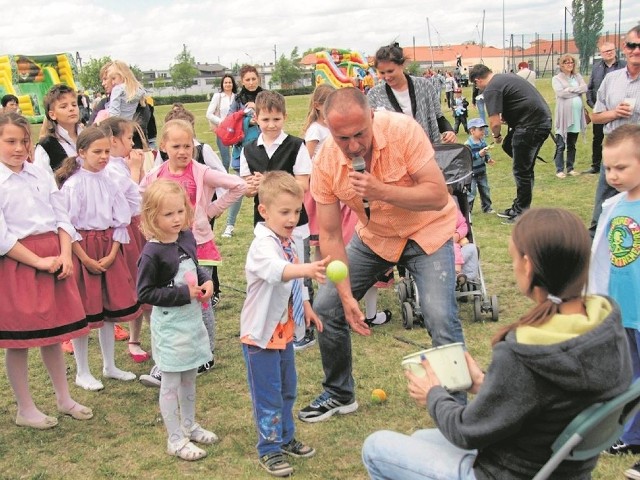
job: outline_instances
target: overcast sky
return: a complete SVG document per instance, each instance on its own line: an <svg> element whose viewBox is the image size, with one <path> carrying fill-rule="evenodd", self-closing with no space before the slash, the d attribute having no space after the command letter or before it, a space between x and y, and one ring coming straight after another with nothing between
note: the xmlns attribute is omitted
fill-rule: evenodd
<svg viewBox="0 0 640 480"><path fill-rule="evenodd" d="M336 0L301 1L297 0L63 0L53 1L31 0L2 0L0 23L0 54L46 54L64 52L79 52L83 61L108 55L146 69L167 69L185 44L198 63L222 63L228 67L236 63L266 63L274 61L274 45L278 58L284 53L287 57L296 45L300 52L319 46L352 49L371 56L379 47L396 40L403 46L420 45L429 45L427 17L433 46L459 43L469 40L481 41L483 9L485 9L484 42L500 48L503 39L515 33L518 46L524 33L526 42L533 40L536 32L544 38L559 37L566 19L571 33L571 18L563 3L570 9L572 0L483 0L385 0L354 1ZM636 0L621 0L622 32L626 31L640 20ZM618 0L605 0L605 29L613 33L618 21ZM503 38L503 5L505 34Z"/></svg>

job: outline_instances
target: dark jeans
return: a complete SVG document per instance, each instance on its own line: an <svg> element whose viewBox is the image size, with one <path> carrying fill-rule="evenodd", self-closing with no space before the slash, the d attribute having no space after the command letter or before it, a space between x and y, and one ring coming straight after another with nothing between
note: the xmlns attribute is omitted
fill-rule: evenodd
<svg viewBox="0 0 640 480"><path fill-rule="evenodd" d="M454 130L457 135L461 124L464 130L468 135L469 131L467 125L467 116L456 116L455 119Z"/></svg>
<svg viewBox="0 0 640 480"><path fill-rule="evenodd" d="M566 145L562 136L556 133L556 148L554 160L556 168L556 173L563 172L565 166L564 157L565 147L567 152L566 159L566 167L567 173L574 170L574 166L576 154L576 144L578 136L578 133L567 132L567 138Z"/></svg>
<svg viewBox="0 0 640 480"><path fill-rule="evenodd" d="M602 145L604 137L604 131L603 133L604 124L595 124L594 122L593 127L592 154L592 168L596 171L600 169L602 158Z"/></svg>
<svg viewBox="0 0 640 480"><path fill-rule="evenodd" d="M503 149L513 160L513 165L512 170L516 186L516 197L513 201L511 208L515 214L519 214L530 207L532 200L532 193L534 182L534 170L536 158L544 142L550 134L550 128L540 127L529 127L527 128L518 128L510 129L504 140Z"/></svg>
<svg viewBox="0 0 640 480"><path fill-rule="evenodd" d="M589 232L592 238L594 237L599 218L602 212L602 203L607 199L612 197L618 193L617 191L606 182L606 176L603 163L599 167L600 172L594 201L594 208L592 216L591 224L589 228Z"/></svg>

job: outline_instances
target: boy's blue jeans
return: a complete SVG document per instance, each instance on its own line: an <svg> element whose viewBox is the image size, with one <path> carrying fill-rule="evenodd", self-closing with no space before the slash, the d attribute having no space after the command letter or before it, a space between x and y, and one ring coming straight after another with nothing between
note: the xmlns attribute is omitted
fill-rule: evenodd
<svg viewBox="0 0 640 480"><path fill-rule="evenodd" d="M415 241L409 240L406 245L398 263L404 265L414 278L420 300L421 311L434 346L464 341L455 298L455 273L453 243L450 239L439 249L428 256ZM324 323L324 330L318 337L325 378L323 382L324 389L339 400L345 402L351 401L355 395L352 371L352 358L350 328L346 321L341 301L333 282L328 282L320 286L314 302L314 309ZM371 286L376 282L376 278L395 264L380 257L361 241L356 233L352 238L347 248L352 294L359 301Z"/></svg>
<svg viewBox="0 0 640 480"><path fill-rule="evenodd" d="M295 430L293 415L293 406L296 399L297 377L294 353L293 342L289 342L285 350L265 349L252 345L242 344L243 353L247 369L247 378L252 401L252 407L258 435L257 451L260 457L266 454L274 452L280 452L282 445L288 443L294 438Z"/></svg>
<svg viewBox="0 0 640 480"><path fill-rule="evenodd" d="M470 189L467 195L470 211L472 210L475 197L477 192L479 192L481 201L481 208L484 213L488 212L492 207L492 201L490 197L490 189L488 181L488 177L486 171L483 173L473 174Z"/></svg>
<svg viewBox="0 0 640 480"><path fill-rule="evenodd" d="M365 441L362 450L362 459L371 479L375 480L393 478L406 480L445 479L475 480L473 466L478 450L464 450L457 447L448 441L438 429L426 429L417 431L410 436L392 431L378 431L369 436Z"/></svg>

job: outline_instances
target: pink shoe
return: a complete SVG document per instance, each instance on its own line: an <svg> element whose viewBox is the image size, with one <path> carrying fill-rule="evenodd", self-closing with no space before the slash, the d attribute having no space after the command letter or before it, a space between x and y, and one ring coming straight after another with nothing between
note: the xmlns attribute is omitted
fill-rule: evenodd
<svg viewBox="0 0 640 480"><path fill-rule="evenodd" d="M141 353L141 354L129 352L129 354L135 363L142 363L150 359L151 358L149 353L147 352ZM135 345L140 346L140 342L133 342L129 341L128 344L131 345Z"/></svg>

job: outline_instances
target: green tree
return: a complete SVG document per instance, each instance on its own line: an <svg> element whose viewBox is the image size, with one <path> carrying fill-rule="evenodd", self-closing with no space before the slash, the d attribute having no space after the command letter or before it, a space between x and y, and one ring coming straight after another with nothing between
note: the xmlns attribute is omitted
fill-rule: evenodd
<svg viewBox="0 0 640 480"><path fill-rule="evenodd" d="M417 61L412 61L407 65L406 70L409 75L415 76L419 76L421 71L420 65Z"/></svg>
<svg viewBox="0 0 640 480"><path fill-rule="evenodd" d="M573 36L577 47L579 51L581 73L586 73L590 63L590 59L596 51L598 38L603 26L603 20L604 16L603 7L603 0L572 0Z"/></svg>
<svg viewBox="0 0 640 480"><path fill-rule="evenodd" d="M297 80L299 80L303 75L302 69L300 65L301 58L298 52L298 48L296 46L292 51L289 58L285 58L284 53L275 64L272 76L272 82L280 84L282 88L288 88L293 86Z"/></svg>
<svg viewBox="0 0 640 480"><path fill-rule="evenodd" d="M109 55L101 58L97 59L92 58L88 63L83 64L83 68L79 74L79 82L85 90L102 91L102 85L100 77L100 69L107 63L112 61Z"/></svg>
<svg viewBox="0 0 640 480"><path fill-rule="evenodd" d="M183 43L183 50L179 55L175 57L176 63L170 66L170 72L174 87L178 89L186 89L193 85L193 82L199 72L195 65L196 65L195 59L187 49L186 45Z"/></svg>
<svg viewBox="0 0 640 480"><path fill-rule="evenodd" d="M305 50L302 56L303 57L311 53L316 53L322 51L329 51L332 49L325 47L316 47L314 48Z"/></svg>

